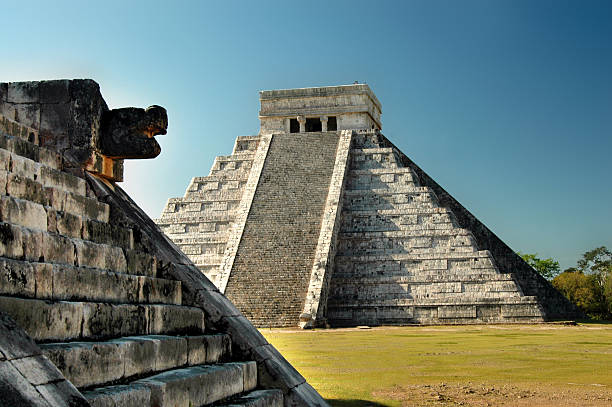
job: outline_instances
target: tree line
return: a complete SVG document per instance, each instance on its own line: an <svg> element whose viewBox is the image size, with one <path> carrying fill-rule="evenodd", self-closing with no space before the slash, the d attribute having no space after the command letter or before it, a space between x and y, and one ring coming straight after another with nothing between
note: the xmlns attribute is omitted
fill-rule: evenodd
<svg viewBox="0 0 612 407"><path fill-rule="evenodd" d="M528 264L549 281L559 291L591 317L595 319L612 320L612 252L605 245L586 252L577 262L576 266L568 268L560 272L560 267L558 262L551 258L539 259L537 253L533 254L517 252Z"/></svg>

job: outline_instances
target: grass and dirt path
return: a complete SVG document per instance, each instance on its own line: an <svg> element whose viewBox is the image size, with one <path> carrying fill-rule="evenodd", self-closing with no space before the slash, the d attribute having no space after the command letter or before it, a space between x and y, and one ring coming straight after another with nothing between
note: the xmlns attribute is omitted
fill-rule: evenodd
<svg viewBox="0 0 612 407"><path fill-rule="evenodd" d="M260 330L266 337L334 407L365 406L612 406L612 324L580 324L576 326L546 324L541 325L446 326L442 327L382 327L369 329L295 330Z"/></svg>

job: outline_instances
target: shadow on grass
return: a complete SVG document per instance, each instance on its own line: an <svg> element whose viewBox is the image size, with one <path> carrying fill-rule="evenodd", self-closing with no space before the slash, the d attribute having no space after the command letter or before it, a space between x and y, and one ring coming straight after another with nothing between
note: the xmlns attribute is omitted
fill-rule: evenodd
<svg viewBox="0 0 612 407"><path fill-rule="evenodd" d="M586 319L582 320L577 320L576 322L580 324L586 324L605 325L612 325L612 320L605 320L589 319Z"/></svg>
<svg viewBox="0 0 612 407"><path fill-rule="evenodd" d="M348 399L327 399L330 405L334 407L388 407L388 404L383 404L376 402L368 400Z"/></svg>

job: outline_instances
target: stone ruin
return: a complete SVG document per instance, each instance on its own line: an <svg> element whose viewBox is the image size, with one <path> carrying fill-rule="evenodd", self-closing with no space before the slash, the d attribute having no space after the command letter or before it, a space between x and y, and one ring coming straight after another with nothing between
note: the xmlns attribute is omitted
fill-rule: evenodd
<svg viewBox="0 0 612 407"><path fill-rule="evenodd" d="M530 323L579 317L581 313L545 280L381 133L381 104L367 84L268 91L260 91L260 134L237 138L231 155L217 157L208 176L192 178L184 197L169 199L157 224L255 326L333 326L427 324Z"/></svg>
<svg viewBox="0 0 612 407"><path fill-rule="evenodd" d="M208 405L227 406L327 406L326 402L179 249L160 230L117 184L123 178L123 160L129 158L153 158L161 151L153 136L166 133L167 112L158 106L109 110L96 83L90 80L62 80L0 84L0 406L191 407Z"/></svg>

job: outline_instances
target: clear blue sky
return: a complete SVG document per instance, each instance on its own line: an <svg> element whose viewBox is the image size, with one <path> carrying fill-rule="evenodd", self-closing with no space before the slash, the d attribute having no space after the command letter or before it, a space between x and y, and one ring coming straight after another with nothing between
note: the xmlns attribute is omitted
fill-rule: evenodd
<svg viewBox="0 0 612 407"><path fill-rule="evenodd" d="M215 156L229 154L236 136L258 133L258 90L348 84L357 81L369 83L383 105L383 133L516 251L534 252L560 260L562 267L572 266L583 251L602 245L612 248L612 2L608 1L337 1L279 2L257 1L145 1L61 2L10 1L2 3L0 82L65 78L95 78L110 107L161 105L169 110L169 135L158 137L163 152L156 160L127 162L125 188L152 217L158 217L167 198L183 195L191 177L207 175Z"/></svg>

